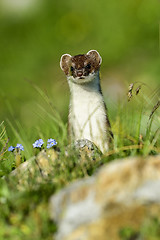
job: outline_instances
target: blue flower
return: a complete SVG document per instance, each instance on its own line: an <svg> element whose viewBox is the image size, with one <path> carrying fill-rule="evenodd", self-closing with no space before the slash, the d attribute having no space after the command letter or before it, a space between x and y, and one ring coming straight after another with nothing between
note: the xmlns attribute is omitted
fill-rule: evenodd
<svg viewBox="0 0 160 240"><path fill-rule="evenodd" d="M23 151L24 151L24 146L23 148L22 144L17 144L15 148L20 150Z"/></svg>
<svg viewBox="0 0 160 240"><path fill-rule="evenodd" d="M11 146L8 148L8 152L9 151L13 152L15 148L16 147Z"/></svg>
<svg viewBox="0 0 160 240"><path fill-rule="evenodd" d="M40 140L36 140L34 144L33 142L33 148L41 148L44 143L42 139L38 139Z"/></svg>
<svg viewBox="0 0 160 240"><path fill-rule="evenodd" d="M48 138L47 145L47 149L51 148L53 146L57 145L57 143L55 139L50 138L49 140Z"/></svg>

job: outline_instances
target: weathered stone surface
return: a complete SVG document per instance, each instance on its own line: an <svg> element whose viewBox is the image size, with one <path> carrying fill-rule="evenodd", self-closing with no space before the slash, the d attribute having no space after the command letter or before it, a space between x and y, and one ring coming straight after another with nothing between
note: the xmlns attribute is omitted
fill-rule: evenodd
<svg viewBox="0 0 160 240"><path fill-rule="evenodd" d="M36 157L33 157L25 162L21 164L14 170L10 173L10 176L16 176L16 178L18 181L17 186L19 190L26 190L26 187L28 187L31 180L34 180L34 184L32 181L32 187L35 188L37 187L37 184L41 183L52 171L53 173L53 165L54 161L58 158L58 154L54 149L50 149L46 151L42 150Z"/></svg>
<svg viewBox="0 0 160 240"><path fill-rule="evenodd" d="M82 162L87 162L88 158L93 159L91 160L95 160L96 159L97 161L100 160L101 155L102 157L102 152L99 150L95 144L87 139L81 139L77 140L70 145L69 148L71 148L73 152L73 149L79 153L79 161ZM67 154L67 151L66 152Z"/></svg>
<svg viewBox="0 0 160 240"><path fill-rule="evenodd" d="M144 158L140 157L123 159L114 161L104 166L93 176L80 181L75 182L55 195L51 197L50 203L51 215L52 219L58 223L58 231L55 237L56 240L96 240L94 239L105 240L109 239L118 240L120 235L118 233L121 227L129 226L136 227L140 225L145 217L149 215L156 214L160 211L160 155L156 156L151 156Z"/></svg>

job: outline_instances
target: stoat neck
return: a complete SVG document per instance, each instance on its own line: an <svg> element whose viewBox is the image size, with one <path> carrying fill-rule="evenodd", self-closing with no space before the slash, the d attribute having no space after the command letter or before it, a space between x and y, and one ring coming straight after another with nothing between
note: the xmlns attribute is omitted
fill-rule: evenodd
<svg viewBox="0 0 160 240"><path fill-rule="evenodd" d="M69 76L68 78L68 82L70 90L71 96L75 96L76 98L77 92L81 91L79 92L84 92L84 95L86 91L87 95L89 93L98 93L102 94L101 92L100 81L99 72L97 72L92 80L92 81L81 84L78 84L69 79Z"/></svg>

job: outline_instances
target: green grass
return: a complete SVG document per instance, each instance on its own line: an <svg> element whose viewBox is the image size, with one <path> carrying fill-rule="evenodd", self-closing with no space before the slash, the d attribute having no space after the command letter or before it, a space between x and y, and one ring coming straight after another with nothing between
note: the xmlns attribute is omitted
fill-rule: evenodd
<svg viewBox="0 0 160 240"><path fill-rule="evenodd" d="M43 100L43 106L37 104L37 112L41 118L41 120L32 133L26 131L17 120L12 122L7 120L14 138L9 140L5 127L5 122L1 123L0 128L0 142L2 151L0 157L0 172L1 176L5 175L5 178L0 178L0 205L1 209L0 222L1 227L0 234L0 239L10 239L14 240L27 239L41 240L42 239L51 240L54 232L56 231L56 225L50 219L48 207L48 203L50 196L71 182L81 178L91 176L101 165L118 158L123 158L129 156L144 156L156 154L160 153L160 136L159 125L160 121L158 113L159 109L157 109L149 120L149 114L154 106L146 112L146 102L134 98L129 102L126 101L122 102L113 109L109 106L111 122L114 135L113 149L110 150L107 155L97 159L94 161L86 157L86 161L79 161L79 154L73 149L68 150L68 155L66 156L65 152L68 141L67 138L67 126L62 120L59 114L46 94L38 87L34 86ZM57 160L52 164L53 171L45 178L37 172L27 178L23 185L23 173L21 179L16 176L12 177L8 174L15 166L14 154L7 151L7 148L11 145L15 145L18 143L22 143L25 149L21 160L28 159L34 155L32 144L36 139L41 138L46 142L49 137L55 138L61 151ZM125 236L131 235L134 231L125 230L121 231L122 239L130 239ZM21 188L19 181L22 181ZM139 106L137 109L137 101Z"/></svg>
<svg viewBox="0 0 160 240"><path fill-rule="evenodd" d="M119 235L121 240L127 240L138 239L155 240L159 240L160 238L160 218L156 216L149 216L151 217L146 217L146 219L144 219L141 225L140 227L139 225L139 229L134 229L131 227L125 227L121 229L120 228Z"/></svg>
<svg viewBox="0 0 160 240"><path fill-rule="evenodd" d="M160 127L159 108L154 112L150 120L149 117L158 100L160 88L155 91L151 88L159 84L160 70L159 66L158 43L159 2L127 0L120 1L92 0L76 2L72 0L66 0L56 1L46 0L37 11L26 14L8 14L0 7L0 79L1 83L0 98L1 113L0 128L0 177L6 175L7 179L0 179L0 206L1 210L0 219L0 239L10 239L14 240L29 239L51 239L56 226L50 222L48 211L48 200L49 196L76 179L92 175L98 167L112 160L129 156L156 154L160 152ZM109 151L107 156L103 156L100 161L93 162L89 160L83 163L77 161L78 157L72 149L68 157L64 155L68 143L66 119L68 107L66 103L67 99L67 83L64 85L64 77L59 66L60 54L69 53L73 55L87 52L91 49L97 49L103 57L102 74L106 79L106 83L110 78L119 81L122 85L126 82L136 82L143 81L148 84L149 94L143 94L144 85L138 95L133 97L129 103L126 96L117 103L110 102L107 104L114 135L113 149ZM53 166L54 174L45 179L42 178L38 186L36 176L28 180L28 185L24 186L25 192L19 189L18 180L7 175L15 168L15 155L7 151L8 147L20 143L24 146L22 161L31 158L34 154L32 144L36 139L41 138L46 142L49 137L55 138L61 151L59 158ZM40 88L47 90L52 99L50 99ZM28 84L26 78L31 80L38 85L32 83ZM33 189L36 184L37 189Z"/></svg>

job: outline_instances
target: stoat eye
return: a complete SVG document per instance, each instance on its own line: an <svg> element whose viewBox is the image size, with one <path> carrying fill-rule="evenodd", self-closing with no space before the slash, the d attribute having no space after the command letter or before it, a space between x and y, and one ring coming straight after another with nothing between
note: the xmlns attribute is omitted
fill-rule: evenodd
<svg viewBox="0 0 160 240"><path fill-rule="evenodd" d="M71 66L70 69L72 73L74 69L74 68Z"/></svg>
<svg viewBox="0 0 160 240"><path fill-rule="evenodd" d="M91 64L87 64L86 67L88 69L92 68L91 67Z"/></svg>

